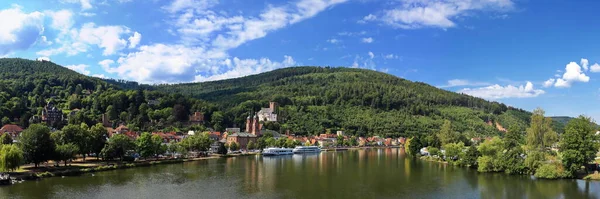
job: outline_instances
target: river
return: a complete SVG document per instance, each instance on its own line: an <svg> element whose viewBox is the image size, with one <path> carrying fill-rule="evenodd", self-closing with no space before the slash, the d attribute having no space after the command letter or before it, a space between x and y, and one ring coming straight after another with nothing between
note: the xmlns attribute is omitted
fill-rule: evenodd
<svg viewBox="0 0 600 199"><path fill-rule="evenodd" d="M318 155L296 155L284 157L272 157L250 156L207 160L174 164L109 171L73 177L57 177L25 182L11 186L0 187L0 198L105 198L109 199L134 198L296 198L461 198L600 198L600 182L588 182L581 180L534 180L527 176L514 176L502 174L481 174L474 170L412 159L405 156L403 149L366 149L340 152L324 152Z"/></svg>

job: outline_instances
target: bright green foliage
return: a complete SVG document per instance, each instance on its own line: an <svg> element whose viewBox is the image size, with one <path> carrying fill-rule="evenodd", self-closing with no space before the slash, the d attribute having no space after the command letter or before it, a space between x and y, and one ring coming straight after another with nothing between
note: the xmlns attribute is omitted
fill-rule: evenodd
<svg viewBox="0 0 600 199"><path fill-rule="evenodd" d="M101 125L103 124L98 123L90 128L89 131L88 137L89 145L89 152L97 154L97 155L100 154L106 143L106 138L108 137L108 133L106 129Z"/></svg>
<svg viewBox="0 0 600 199"><path fill-rule="evenodd" d="M208 133L201 133L203 134L198 134L184 138L181 142L180 144L188 151L206 151L210 148L211 142Z"/></svg>
<svg viewBox="0 0 600 199"><path fill-rule="evenodd" d="M458 134L452 130L451 122L449 120L445 120L437 136L438 136L442 146L450 143L454 143L454 142L458 141Z"/></svg>
<svg viewBox="0 0 600 199"><path fill-rule="evenodd" d="M257 141L256 148L259 149L263 149L267 147L268 145L265 138L263 137L259 138Z"/></svg>
<svg viewBox="0 0 600 199"><path fill-rule="evenodd" d="M485 141L478 146L478 150L482 156L477 159L478 172L498 172L503 170L503 166L501 160L498 158L503 155L503 150L504 143L499 137L495 137L490 140Z"/></svg>
<svg viewBox="0 0 600 199"><path fill-rule="evenodd" d="M358 146L358 141L356 137L357 136L351 136L349 141L349 145L352 146Z"/></svg>
<svg viewBox="0 0 600 199"><path fill-rule="evenodd" d="M72 143L68 143L66 144L61 144L57 145L55 151L55 155L54 160L56 160L58 165L59 160L60 161L63 161L65 166L67 166L67 161L75 157L75 156L79 151L79 150L78 146Z"/></svg>
<svg viewBox="0 0 600 199"><path fill-rule="evenodd" d="M482 156L477 159L477 166L478 164L477 170L480 172L497 172L495 161L493 157L489 156Z"/></svg>
<svg viewBox="0 0 600 199"><path fill-rule="evenodd" d="M460 142L458 143L450 143L443 146L443 147L445 151L445 157L447 161L449 161L453 162L457 160L462 155L464 147L464 143Z"/></svg>
<svg viewBox="0 0 600 199"><path fill-rule="evenodd" d="M542 164L536 171L535 175L533 175L537 178L544 179L554 179L565 178L569 176L569 173L565 171L562 165L555 163L551 163L547 164Z"/></svg>
<svg viewBox="0 0 600 199"><path fill-rule="evenodd" d="M506 133L503 139L505 152L500 155L499 159L502 166L505 172L509 174L520 174L525 173L524 157L520 156L526 152L521 148L522 137L522 133L520 129L516 126L511 126Z"/></svg>
<svg viewBox="0 0 600 199"><path fill-rule="evenodd" d="M11 144L13 143L13 139L12 138L8 133L5 133L1 135L0 138L0 142L3 144Z"/></svg>
<svg viewBox="0 0 600 199"><path fill-rule="evenodd" d="M532 151L528 152L524 162L525 167L529 170L529 173L533 174L542 164L546 159L546 153L544 152L535 151Z"/></svg>
<svg viewBox="0 0 600 199"><path fill-rule="evenodd" d="M153 143L152 135L146 132L141 134L142 135L135 141L137 153L138 152L142 158L147 158L152 156L155 155L157 148L154 142Z"/></svg>
<svg viewBox="0 0 600 199"><path fill-rule="evenodd" d="M578 170L587 163L593 161L600 146L598 137L595 133L595 129L589 117L579 116L579 117L568 122L565 128L565 132L561 137L562 139L560 143L560 150L562 157L563 164L570 175L575 175Z"/></svg>
<svg viewBox="0 0 600 199"><path fill-rule="evenodd" d="M558 140L558 135L553 131L551 127L552 123L552 119L544 117L544 112L541 108L537 108L533 113L531 117L531 123L529 128L527 128L527 142L528 150L544 151Z"/></svg>
<svg viewBox="0 0 600 199"><path fill-rule="evenodd" d="M428 151L431 156L436 156L441 157L442 155L439 149L437 148L433 147L429 146L431 147L427 147Z"/></svg>
<svg viewBox="0 0 600 199"><path fill-rule="evenodd" d="M51 159L54 154L55 146L54 142L50 137L50 132L49 128L43 125L38 124L34 124L22 132L19 139L19 143L24 154L26 162L34 163L36 168L40 163Z"/></svg>
<svg viewBox="0 0 600 199"><path fill-rule="evenodd" d="M503 151L503 146L504 144L502 140L498 137L495 137L490 140L487 140L480 144L478 147L479 152L484 156L490 156L494 157L496 156Z"/></svg>
<svg viewBox="0 0 600 199"><path fill-rule="evenodd" d="M24 160L23 152L21 149L14 145L3 145L1 146L0 155L0 170L5 172L8 171L13 171L16 169L18 169L21 164Z"/></svg>
<svg viewBox="0 0 600 199"><path fill-rule="evenodd" d="M122 160L128 150L136 149L135 148L135 143L126 136L122 134L116 134L111 137L108 142L104 147L101 152L101 156L105 159L110 159L119 158Z"/></svg>

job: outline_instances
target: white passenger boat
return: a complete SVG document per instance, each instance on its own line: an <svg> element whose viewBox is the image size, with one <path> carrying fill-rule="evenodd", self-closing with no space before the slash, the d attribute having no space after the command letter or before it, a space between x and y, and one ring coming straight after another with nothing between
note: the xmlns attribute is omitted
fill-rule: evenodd
<svg viewBox="0 0 600 199"><path fill-rule="evenodd" d="M263 156L272 156L285 155L289 155L293 154L292 149L288 148L266 148L268 149L264 149L262 153Z"/></svg>
<svg viewBox="0 0 600 199"><path fill-rule="evenodd" d="M297 154L308 153L320 153L321 151L321 149L319 147L315 146L297 146L297 147L293 149L293 153Z"/></svg>

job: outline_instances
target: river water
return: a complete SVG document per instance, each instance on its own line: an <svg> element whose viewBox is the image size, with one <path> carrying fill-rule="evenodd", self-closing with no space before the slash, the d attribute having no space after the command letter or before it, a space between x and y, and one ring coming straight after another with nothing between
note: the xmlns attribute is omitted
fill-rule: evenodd
<svg viewBox="0 0 600 199"><path fill-rule="evenodd" d="M412 159L405 156L403 149L366 149L340 152L324 152L318 155L297 155L282 157L270 157L252 156L216 159L174 164L109 171L73 177L57 177L25 182L11 186L0 187L0 198L106 198L110 199L133 198L299 198L465 198L600 198L600 182L588 182L581 180L534 180L527 176L513 176L502 174L481 174L474 170Z"/></svg>

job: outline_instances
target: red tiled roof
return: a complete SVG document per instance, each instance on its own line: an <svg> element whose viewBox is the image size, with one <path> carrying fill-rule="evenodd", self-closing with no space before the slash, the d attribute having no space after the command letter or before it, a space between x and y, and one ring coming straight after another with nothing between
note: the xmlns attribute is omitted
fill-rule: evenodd
<svg viewBox="0 0 600 199"><path fill-rule="evenodd" d="M23 129L17 125L11 124L7 124L5 125L1 128L0 129L0 133L4 133L8 132L13 133L19 133L23 131Z"/></svg>

